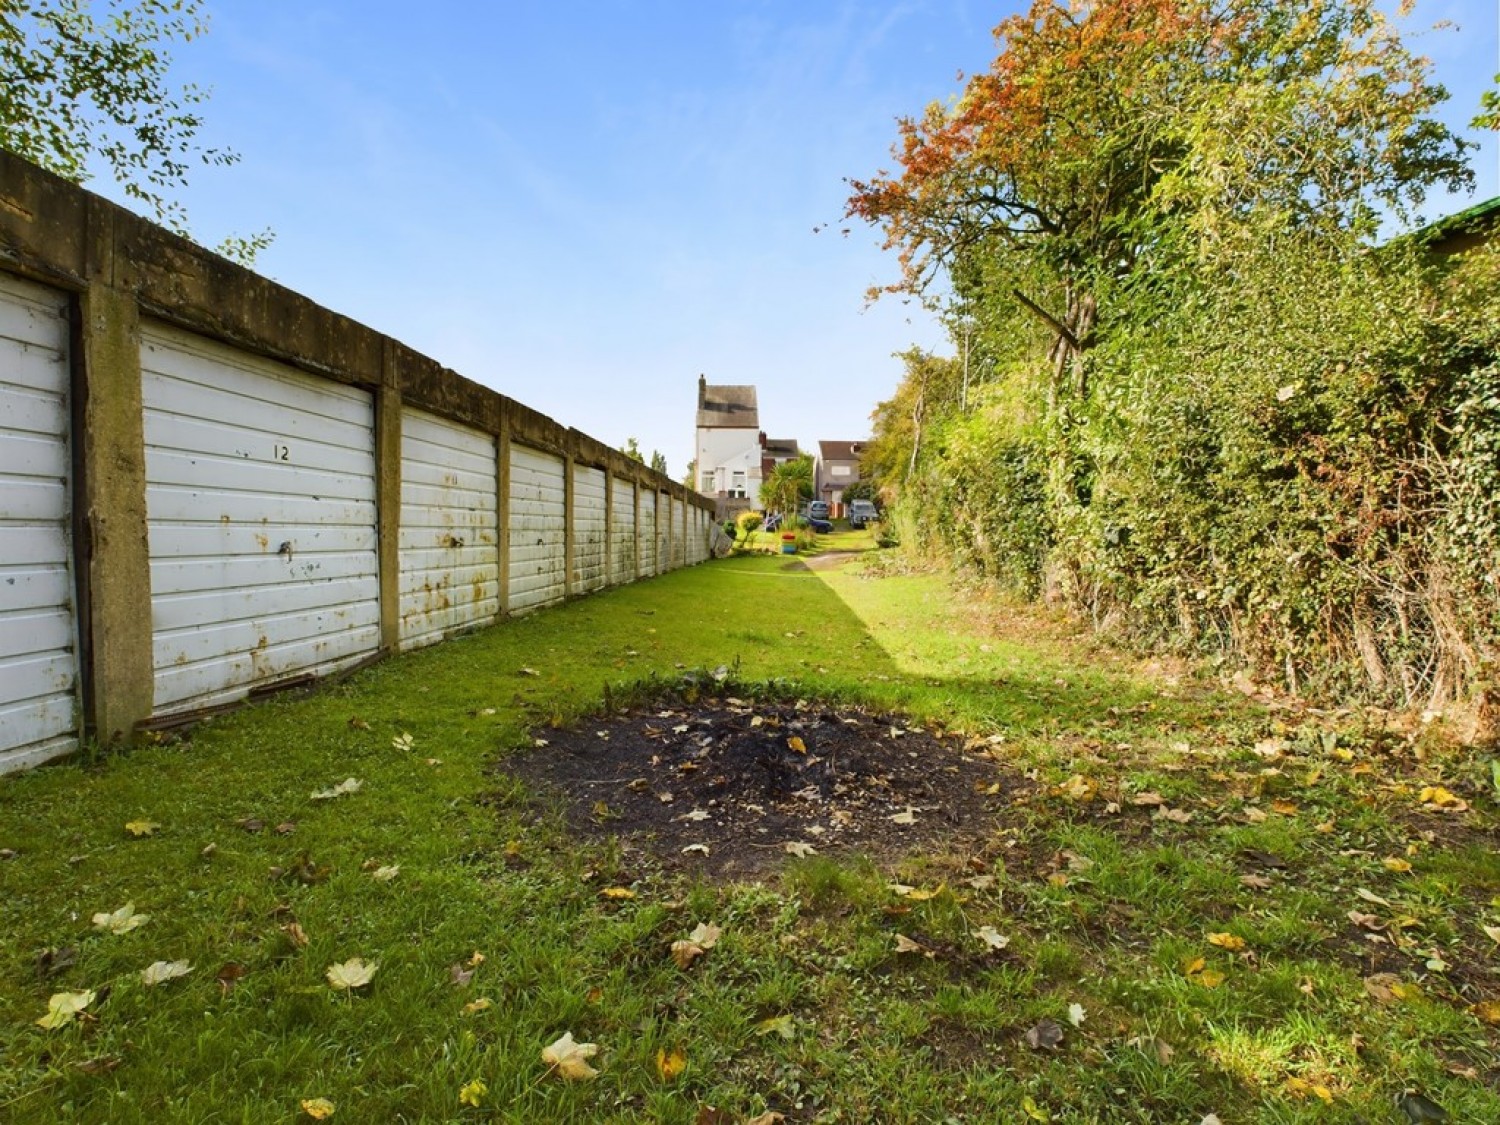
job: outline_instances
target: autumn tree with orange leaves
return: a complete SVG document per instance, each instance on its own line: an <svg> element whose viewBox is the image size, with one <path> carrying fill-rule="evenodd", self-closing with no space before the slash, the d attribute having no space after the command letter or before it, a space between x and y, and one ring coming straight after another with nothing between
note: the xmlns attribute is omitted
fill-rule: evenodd
<svg viewBox="0 0 1500 1125"><path fill-rule="evenodd" d="M1276 229L1339 229L1371 234L1380 207L1403 213L1432 182L1466 183L1461 143L1427 115L1445 93L1426 78L1425 65L1390 32L1372 0L1035 0L1029 12L1006 20L995 31L1001 51L988 72L973 77L952 108L934 102L921 117L900 120L899 171L852 182L848 213L884 228L887 247L900 251L901 277L891 288L926 295L944 272L961 297L976 286L1044 323L1050 335L1056 394L1070 368L1075 395L1087 393L1086 355L1112 314L1100 302L1140 272L1181 266L1188 234L1199 251L1247 221L1264 234Z"/></svg>

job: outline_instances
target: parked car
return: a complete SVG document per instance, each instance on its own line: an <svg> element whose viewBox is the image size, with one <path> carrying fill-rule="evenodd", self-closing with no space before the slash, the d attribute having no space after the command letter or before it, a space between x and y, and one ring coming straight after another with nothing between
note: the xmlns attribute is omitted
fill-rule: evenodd
<svg viewBox="0 0 1500 1125"><path fill-rule="evenodd" d="M812 500L807 507L807 516L813 519L824 520L828 520L830 516L830 506L827 501L819 500Z"/></svg>
<svg viewBox="0 0 1500 1125"><path fill-rule="evenodd" d="M863 499L857 499L850 502L848 508L848 521L851 527L857 529L862 528L869 523L877 522L879 518L878 511L872 501Z"/></svg>
<svg viewBox="0 0 1500 1125"><path fill-rule="evenodd" d="M816 533L825 534L832 532L833 528L832 522L826 519L810 515L806 518L806 522L811 529Z"/></svg>

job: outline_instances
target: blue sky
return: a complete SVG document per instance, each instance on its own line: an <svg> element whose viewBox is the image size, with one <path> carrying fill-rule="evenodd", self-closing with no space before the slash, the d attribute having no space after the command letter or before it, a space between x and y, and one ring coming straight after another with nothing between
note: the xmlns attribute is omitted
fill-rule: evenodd
<svg viewBox="0 0 1500 1125"><path fill-rule="evenodd" d="M804 443L864 437L872 407L892 392L902 370L890 354L914 344L947 350L941 331L923 311L888 298L867 309L865 289L894 278L895 264L868 227L840 235L846 176L863 177L888 164L896 117L948 97L994 57L993 26L1017 6L952 0L491 0L406 0L210 0L211 33L178 51L177 76L213 87L204 140L238 149L242 162L229 169L197 169L185 199L195 231L206 241L270 226L277 236L258 270L612 446L636 436L644 450L661 449L678 479L690 458L697 378L758 385L763 429ZM1463 29L1415 39L1453 95L1449 122L1466 123L1499 65L1496 0L1419 0L1410 29L1449 19ZM1479 199L1500 194L1494 138L1475 157ZM1465 207L1467 199L1433 199L1431 216Z"/></svg>

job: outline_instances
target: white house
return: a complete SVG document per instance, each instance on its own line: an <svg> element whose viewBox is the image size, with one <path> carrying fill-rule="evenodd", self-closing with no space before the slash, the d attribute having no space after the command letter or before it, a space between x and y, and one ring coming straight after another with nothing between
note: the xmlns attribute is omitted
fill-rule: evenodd
<svg viewBox="0 0 1500 1125"><path fill-rule="evenodd" d="M699 376L696 422L695 457L698 492L717 501L716 517L723 520L757 505L762 481L762 437L759 424L756 390L753 385L708 385L704 376Z"/></svg>

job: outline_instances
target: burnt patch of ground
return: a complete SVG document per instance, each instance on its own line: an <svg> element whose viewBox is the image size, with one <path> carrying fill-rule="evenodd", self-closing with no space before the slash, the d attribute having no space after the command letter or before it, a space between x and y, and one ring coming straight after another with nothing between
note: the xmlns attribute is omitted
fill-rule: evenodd
<svg viewBox="0 0 1500 1125"><path fill-rule="evenodd" d="M801 700L768 701L688 693L590 720L570 729L540 728L532 732L533 746L502 761L498 770L526 782L538 796L559 798L568 827L586 838L616 837L626 850L641 850L664 868L746 878L779 867L790 854L864 855L883 863L914 853L978 851L1004 826L1013 803L1035 785L965 740L913 725L900 716Z"/></svg>

